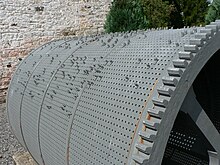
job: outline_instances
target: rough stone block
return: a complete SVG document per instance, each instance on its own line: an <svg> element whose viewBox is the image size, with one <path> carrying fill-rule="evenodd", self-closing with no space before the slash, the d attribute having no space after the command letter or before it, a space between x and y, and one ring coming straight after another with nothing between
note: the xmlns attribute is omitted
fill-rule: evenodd
<svg viewBox="0 0 220 165"><path fill-rule="evenodd" d="M38 165L33 159L29 153L28 152L24 152L22 153L18 153L13 156L14 162L15 160L16 165Z"/></svg>

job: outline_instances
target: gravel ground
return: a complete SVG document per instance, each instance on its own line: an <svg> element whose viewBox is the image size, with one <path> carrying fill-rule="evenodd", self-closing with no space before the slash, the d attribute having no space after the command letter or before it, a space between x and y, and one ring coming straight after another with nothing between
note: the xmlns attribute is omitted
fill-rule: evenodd
<svg viewBox="0 0 220 165"><path fill-rule="evenodd" d="M6 104L4 103L5 104L0 104L0 165L15 165L15 163L13 160L12 156L16 153L20 152L24 152L25 151L23 147L19 144L15 137L12 133L10 129L10 127L8 121L6 109Z"/></svg>

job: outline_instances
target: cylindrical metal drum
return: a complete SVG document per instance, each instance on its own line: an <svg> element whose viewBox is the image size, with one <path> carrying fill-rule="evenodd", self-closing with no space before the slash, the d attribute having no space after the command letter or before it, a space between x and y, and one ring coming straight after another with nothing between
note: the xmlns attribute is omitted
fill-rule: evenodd
<svg viewBox="0 0 220 165"><path fill-rule="evenodd" d="M216 21L205 27L199 27L179 29L167 29L140 31L135 31L124 33L118 33L53 41L33 51L21 63L14 74L8 93L7 108L11 128L19 141L31 154L40 165L133 165L139 164L152 165L179 163L192 164L200 163L207 164L213 159L218 159L217 154L220 150L219 143L220 117L218 91L220 79L217 71L219 66L215 63L219 60L220 38L219 28L220 21Z"/></svg>

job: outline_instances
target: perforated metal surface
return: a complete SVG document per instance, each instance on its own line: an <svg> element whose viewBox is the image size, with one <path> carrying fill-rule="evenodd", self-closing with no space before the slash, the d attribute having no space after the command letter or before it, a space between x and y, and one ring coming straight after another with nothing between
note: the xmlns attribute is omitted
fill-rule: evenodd
<svg viewBox="0 0 220 165"><path fill-rule="evenodd" d="M177 114L190 86L198 73L213 53L206 54L197 62L197 57L211 41L220 38L218 31L219 23L215 21L214 25L198 28L192 28L173 30L162 30L142 31L126 33L118 33L107 35L56 41L47 44L34 51L21 63L12 79L8 96L8 113L12 129L18 139L30 152L39 164L52 165L70 165L101 164L105 165L112 164L149 164L154 165L161 164L168 138ZM180 141L173 142L190 150L189 144L184 144ZM217 43L211 51L216 52L220 47ZM195 65L200 65L193 72L188 71ZM180 137L185 135L172 135Z"/></svg>

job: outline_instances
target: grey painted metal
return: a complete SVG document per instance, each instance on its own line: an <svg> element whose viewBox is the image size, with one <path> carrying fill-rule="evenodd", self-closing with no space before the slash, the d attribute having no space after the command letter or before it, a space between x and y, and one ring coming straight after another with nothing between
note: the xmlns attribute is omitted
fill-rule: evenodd
<svg viewBox="0 0 220 165"><path fill-rule="evenodd" d="M16 124L11 124L13 132L18 136L19 136L19 140L24 146L24 142L21 137L23 135L18 131L21 131L20 126L20 114L19 116L20 111L16 110L20 107L21 99L23 98L19 96L22 95L27 83L27 80L33 70L34 67L40 59L41 61L42 55L40 54L46 52L51 48L46 45L53 44L57 44L55 43L59 41L55 41L51 43L48 43L37 49L31 52L29 56L23 60L19 66L18 66L17 70L14 75L12 80L11 83L12 85L15 81L17 84L16 89L10 90L9 94L8 95L15 104L16 105L14 108L12 104L8 104L8 107L10 110L8 114L10 120L8 121L11 123L16 122ZM41 51L41 53L38 52Z"/></svg>
<svg viewBox="0 0 220 165"><path fill-rule="evenodd" d="M185 99L181 108L181 111L183 111L189 114L190 116L206 137L212 145L217 153L220 153L220 138L218 130L217 130L212 122L209 118L206 113L201 106L197 100L193 88L190 88L190 89ZM220 157L219 158L220 160Z"/></svg>
<svg viewBox="0 0 220 165"><path fill-rule="evenodd" d="M209 153L210 160L209 164L214 165L219 165L220 163L219 157L216 152L212 152L211 151L207 152Z"/></svg>
<svg viewBox="0 0 220 165"><path fill-rule="evenodd" d="M43 60L44 60L44 54L49 52L53 49L59 45L64 42L64 40L61 40L57 41L52 41L33 51L32 51L28 57L24 59L18 67L16 72L10 84L13 84L14 82L18 83L15 90L10 90L8 96L13 95L9 98L14 102L14 105L12 105L8 104L8 108L12 111L8 111L9 121L11 124L13 132L15 133L18 139L24 147L28 150L28 148L24 140L21 124L21 110L18 111L17 109L21 109L22 104L21 103L23 99L24 93L29 80L32 75L33 72L38 64ZM12 123L16 123L17 124L12 124ZM18 94L20 95L22 96L18 96Z"/></svg>
<svg viewBox="0 0 220 165"><path fill-rule="evenodd" d="M165 30L134 31L127 33L118 33L70 39L65 41L58 41L47 44L33 52L24 60L15 73L10 85L8 97L8 114L12 129L18 139L30 152L39 164L46 165L68 165L101 164L105 165L112 164L127 164L131 165L142 164L157 165L161 164L168 139L177 115L192 84L199 72L216 51L220 48L220 38L219 27L220 23L217 21L205 27ZM214 162L216 156L212 156Z"/></svg>

